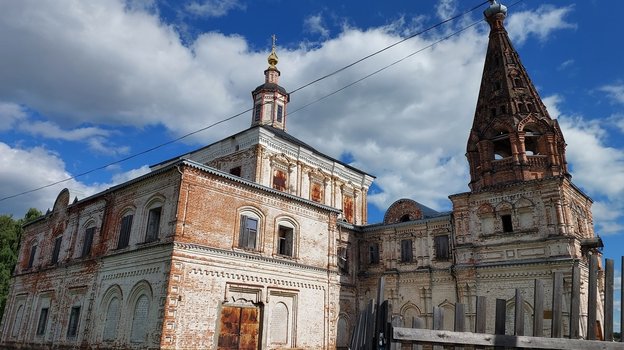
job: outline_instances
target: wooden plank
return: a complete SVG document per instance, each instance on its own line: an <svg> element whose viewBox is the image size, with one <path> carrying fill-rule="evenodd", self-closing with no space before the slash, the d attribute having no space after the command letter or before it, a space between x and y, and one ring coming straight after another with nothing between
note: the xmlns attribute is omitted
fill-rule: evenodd
<svg viewBox="0 0 624 350"><path fill-rule="evenodd" d="M506 311L506 299L496 299L495 322L495 335L505 335Z"/></svg>
<svg viewBox="0 0 624 350"><path fill-rule="evenodd" d="M464 304L458 302L455 306L455 311L454 330L457 331L462 332L466 330L465 327L465 309Z"/></svg>
<svg viewBox="0 0 624 350"><path fill-rule="evenodd" d="M562 272L555 272L553 275L553 283L552 306L552 313L551 336L553 338L562 338L562 308L563 286L563 276Z"/></svg>
<svg viewBox="0 0 624 350"><path fill-rule="evenodd" d="M444 319L443 309L441 307L435 306L434 305L433 312L433 330L441 330L443 329ZM434 345L432 349L435 350L444 350L442 349L444 348L439 345Z"/></svg>
<svg viewBox="0 0 624 350"><path fill-rule="evenodd" d="M587 328L587 339L592 340L596 339L597 298L597 267L598 263L596 255L591 255L589 262L588 296L588 305Z"/></svg>
<svg viewBox="0 0 624 350"><path fill-rule="evenodd" d="M524 336L524 318L525 314L524 309L524 301L520 289L515 289L515 296L514 300L515 304L514 325L514 335Z"/></svg>
<svg viewBox="0 0 624 350"><path fill-rule="evenodd" d="M578 339L535 337L525 336L499 335L465 332L458 332L438 330L415 329L411 328L395 327L393 330L394 339L404 342L418 342L424 344L455 345L466 346L491 346L516 348L533 349L552 349L561 350L566 349L601 350L623 350L621 343L611 342L593 341Z"/></svg>
<svg viewBox="0 0 624 350"><path fill-rule="evenodd" d="M486 327L487 310L486 309L486 297L482 296L476 296L476 309L475 332L478 333L485 333Z"/></svg>
<svg viewBox="0 0 624 350"><path fill-rule="evenodd" d="M570 330L569 337L572 339L580 339L580 285L581 277L580 275L581 271L577 261L574 265L572 273L571 299L570 308L570 320L569 324Z"/></svg>
<svg viewBox="0 0 624 350"><path fill-rule="evenodd" d="M536 279L534 282L534 304L533 327L533 335L537 337L543 336L543 326L544 304L544 286L542 281Z"/></svg>
<svg viewBox="0 0 624 350"><path fill-rule="evenodd" d="M614 263L613 259L606 259L605 266L605 284L604 307L604 341L613 341L613 317L614 277Z"/></svg>

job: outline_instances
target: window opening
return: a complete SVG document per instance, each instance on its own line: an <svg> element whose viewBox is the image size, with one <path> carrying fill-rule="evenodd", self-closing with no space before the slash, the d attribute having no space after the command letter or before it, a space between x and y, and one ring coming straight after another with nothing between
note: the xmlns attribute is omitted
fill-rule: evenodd
<svg viewBox="0 0 624 350"><path fill-rule="evenodd" d="M512 218L510 214L504 214L506 215L501 215L502 224L503 228L503 232L513 232Z"/></svg>
<svg viewBox="0 0 624 350"><path fill-rule="evenodd" d="M91 249L92 244L95 231L95 227L90 227L85 230L85 238L83 243L82 252L81 256L84 257L89 256Z"/></svg>
<svg viewBox="0 0 624 350"><path fill-rule="evenodd" d="M262 105L263 104L259 103L255 105L254 118L255 121L260 121L261 119L261 113Z"/></svg>
<svg viewBox="0 0 624 350"><path fill-rule="evenodd" d="M399 222L407 222L411 220L410 215L408 214L406 214L402 216L399 220Z"/></svg>
<svg viewBox="0 0 624 350"><path fill-rule="evenodd" d="M123 217L121 223L119 238L118 244L117 248L119 249L127 247L129 245L129 241L132 224L133 218L133 216L134 215L130 214Z"/></svg>
<svg viewBox="0 0 624 350"><path fill-rule="evenodd" d="M68 327L67 333L67 337L74 337L77 335L78 329L79 320L80 312L80 306L75 306L71 308L71 309Z"/></svg>
<svg viewBox="0 0 624 350"><path fill-rule="evenodd" d="M378 264L380 260L379 253L379 244L377 243L371 243L369 247L369 264Z"/></svg>
<svg viewBox="0 0 624 350"><path fill-rule="evenodd" d="M46 307L41 309L36 332L36 335L43 335L45 334L47 322L48 314L49 309Z"/></svg>
<svg viewBox="0 0 624 350"><path fill-rule="evenodd" d="M280 169L275 169L273 172L273 188L280 191L285 191L287 187L286 185L287 181L287 176L286 172Z"/></svg>
<svg viewBox="0 0 624 350"><path fill-rule="evenodd" d="M32 268L34 263L35 257L36 255L37 245L33 245L31 248L30 253L28 264L28 268Z"/></svg>
<svg viewBox="0 0 624 350"><path fill-rule="evenodd" d="M277 120L278 122L282 122L283 116L283 107L282 105L278 105L277 108Z"/></svg>
<svg viewBox="0 0 624 350"><path fill-rule="evenodd" d="M241 166L236 166L238 167L231 168L229 172L232 175L240 177L241 175Z"/></svg>
<svg viewBox="0 0 624 350"><path fill-rule="evenodd" d="M240 248L249 249L256 249L256 245L258 224L258 219L242 215L241 218L239 245Z"/></svg>
<svg viewBox="0 0 624 350"><path fill-rule="evenodd" d="M401 240L401 262L412 262L413 258L412 240L410 239L403 239L405 240Z"/></svg>
<svg viewBox="0 0 624 350"><path fill-rule="evenodd" d="M293 257L293 244L294 232L293 228L289 227L282 226L280 225L278 229L278 255L288 256Z"/></svg>
<svg viewBox="0 0 624 350"><path fill-rule="evenodd" d="M338 261L337 261L340 272L344 274L348 274L349 268L349 262L348 251L347 247L339 247L338 250Z"/></svg>
<svg viewBox="0 0 624 350"><path fill-rule="evenodd" d="M449 258L449 236L447 235L443 235L439 236L435 236L434 247L435 245L435 255L437 260L448 260Z"/></svg>
<svg viewBox="0 0 624 350"><path fill-rule="evenodd" d="M51 260L51 264L55 264L58 262L60 251L62 240L62 236L60 236L56 238L55 241L53 252Z"/></svg>
<svg viewBox="0 0 624 350"><path fill-rule="evenodd" d="M159 230L159 226L161 217L162 207L157 207L149 210L148 217L148 223L146 231L146 242L150 242L154 241L158 239Z"/></svg>

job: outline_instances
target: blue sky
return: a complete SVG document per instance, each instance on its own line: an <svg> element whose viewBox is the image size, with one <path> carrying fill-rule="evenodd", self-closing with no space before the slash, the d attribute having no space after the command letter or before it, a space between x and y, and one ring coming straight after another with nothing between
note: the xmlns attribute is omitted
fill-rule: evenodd
<svg viewBox="0 0 624 350"><path fill-rule="evenodd" d="M262 82L272 34L276 34L282 85L289 91L475 5L479 1L346 1L339 4L330 1L156 0L101 1L2 1L0 20L0 193L1 199L106 165L250 108L252 90ZM370 222L380 221L386 208L394 201L405 196L442 211L451 208L447 195L468 190L468 166L464 153L476 102L487 42L487 25L482 22L341 92L289 115L288 132L319 149L378 177L370 193ZM618 261L624 237L624 83L621 15L624 11L624 1L544 1L524 0L510 7L506 24L511 38L553 118L558 118L568 145L567 156L575 183L594 199L594 225L606 244L605 255ZM251 117L249 113L164 148L60 184L26 195L0 201L0 212L22 217L28 208L49 209L63 186L80 199L146 172L147 166L214 141L248 127ZM401 44L328 79L293 94L289 108L291 112L481 19L485 4L472 13Z"/></svg>

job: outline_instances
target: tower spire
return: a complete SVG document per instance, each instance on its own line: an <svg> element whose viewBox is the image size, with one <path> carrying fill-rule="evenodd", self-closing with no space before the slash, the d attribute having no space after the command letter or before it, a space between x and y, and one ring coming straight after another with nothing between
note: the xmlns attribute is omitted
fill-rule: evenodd
<svg viewBox="0 0 624 350"><path fill-rule="evenodd" d="M290 99L289 95L284 88L279 85L279 77L281 73L276 67L279 60L276 51L276 37L274 33L271 37L272 42L271 51L267 58L268 68L264 71L265 79L264 84L260 85L252 92L252 96L254 103L254 107L252 115L252 126L261 125L267 125L286 131L286 106Z"/></svg>
<svg viewBox="0 0 624 350"><path fill-rule="evenodd" d="M480 89L472 127L467 147L467 155L470 166L471 179L470 186L473 191L500 184L518 182L554 176L569 176L565 159L565 142L557 121L551 118L510 41L504 25L504 20L507 14L507 8L495 0L491 0L488 8L483 13L490 27L489 40Z"/></svg>

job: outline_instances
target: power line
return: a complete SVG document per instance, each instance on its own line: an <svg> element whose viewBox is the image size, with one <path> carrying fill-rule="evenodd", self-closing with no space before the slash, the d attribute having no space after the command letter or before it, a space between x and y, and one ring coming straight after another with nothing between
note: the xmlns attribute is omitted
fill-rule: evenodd
<svg viewBox="0 0 624 350"><path fill-rule="evenodd" d="M35 188L12 195L0 198L0 202L51 187L70 180L75 179L140 156L174 143L228 121L238 117L253 110L252 107L202 128L168 141L123 158L72 176ZM488 2L485 1L459 14L444 20L419 32L413 34L340 68L303 85L291 91L289 94L293 94L305 88L339 73L406 41L425 33L472 12ZM414 55L434 46L439 43L470 28L484 20L479 20L433 43L410 54L369 74L311 102L293 111L289 112L289 116L311 105L321 101L342 91L352 86L397 64ZM520 0L509 7L517 4Z"/></svg>

